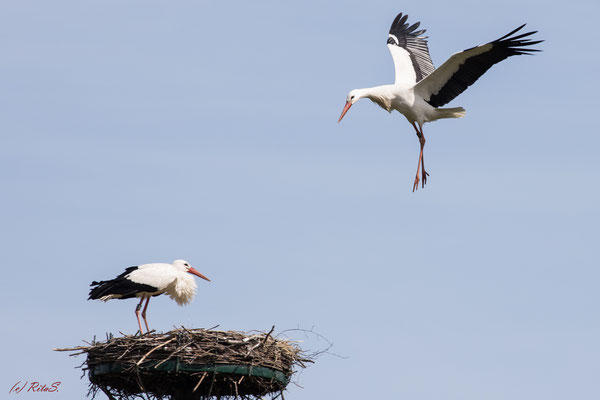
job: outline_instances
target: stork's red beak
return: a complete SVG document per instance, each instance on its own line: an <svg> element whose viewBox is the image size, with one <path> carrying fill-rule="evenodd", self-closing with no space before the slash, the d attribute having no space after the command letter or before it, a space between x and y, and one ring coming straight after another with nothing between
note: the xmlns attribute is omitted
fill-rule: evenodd
<svg viewBox="0 0 600 400"><path fill-rule="evenodd" d="M339 123L350 108L352 105L353 104L347 101L344 107L340 117L338 121L338 123Z"/></svg>
<svg viewBox="0 0 600 400"><path fill-rule="evenodd" d="M205 280L210 281L210 279L200 273L192 267L190 267L188 271L188 272L197 276Z"/></svg>

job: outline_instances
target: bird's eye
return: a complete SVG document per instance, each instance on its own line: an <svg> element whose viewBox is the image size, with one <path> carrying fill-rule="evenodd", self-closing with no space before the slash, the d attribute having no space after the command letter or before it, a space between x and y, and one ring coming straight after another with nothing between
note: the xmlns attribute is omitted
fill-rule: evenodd
<svg viewBox="0 0 600 400"><path fill-rule="evenodd" d="M355 96L351 96L351 99L354 99Z"/></svg>

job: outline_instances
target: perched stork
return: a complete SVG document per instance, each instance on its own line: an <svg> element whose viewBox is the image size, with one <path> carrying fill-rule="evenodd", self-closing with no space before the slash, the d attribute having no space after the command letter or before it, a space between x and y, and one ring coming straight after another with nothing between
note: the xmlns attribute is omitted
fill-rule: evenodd
<svg viewBox="0 0 600 400"><path fill-rule="evenodd" d="M454 99L486 72L491 66L511 56L541 51L527 47L543 42L541 40L533 41L525 38L538 31L523 33L513 36L525 26L524 24L498 39L454 54L439 68L435 69L430 57L424 30L416 30L421 22L410 25L406 23L408 16L400 13L394 20L391 26L387 43L395 65L395 84L353 90L347 95L346 102L338 122L340 122L352 105L361 98L367 98L389 112L396 110L405 116L414 128L420 142L420 152L413 190L417 190L420 180L425 187L428 174L425 170L423 159L425 140L422 127L424 123L443 118L458 118L465 116L465 109L461 107L447 108L439 108Z"/></svg>
<svg viewBox="0 0 600 400"><path fill-rule="evenodd" d="M172 264L162 263L153 263L130 267L114 279L106 281L92 282L88 300L97 299L104 301L112 299L126 299L136 297L141 298L135 310L140 333L143 334L142 326L140 320L140 311L142 303L146 298L145 306L141 314L147 330L150 331L146 318L146 313L150 298L165 293L180 305L184 305L190 302L194 295L197 287L194 279L190 273L210 282L210 279L200 273L184 260L175 260Z"/></svg>

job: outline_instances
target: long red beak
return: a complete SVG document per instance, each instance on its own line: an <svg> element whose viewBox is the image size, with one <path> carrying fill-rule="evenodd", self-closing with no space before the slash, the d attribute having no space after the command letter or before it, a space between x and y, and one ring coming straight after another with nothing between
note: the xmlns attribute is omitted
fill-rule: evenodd
<svg viewBox="0 0 600 400"><path fill-rule="evenodd" d="M188 271L188 272L197 276L205 280L210 281L210 279L200 273L192 267L190 267Z"/></svg>
<svg viewBox="0 0 600 400"><path fill-rule="evenodd" d="M346 102L346 103L341 114L340 119L339 117L338 123L339 123L350 108L352 105L352 103L348 102Z"/></svg>

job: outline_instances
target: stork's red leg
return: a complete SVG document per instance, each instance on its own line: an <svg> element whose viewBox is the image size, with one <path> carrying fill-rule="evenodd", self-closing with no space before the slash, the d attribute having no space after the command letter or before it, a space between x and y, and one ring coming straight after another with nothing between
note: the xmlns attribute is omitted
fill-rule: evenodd
<svg viewBox="0 0 600 400"><path fill-rule="evenodd" d="M137 319L138 324L140 333L140 335L143 335L142 324L141 326L140 315L140 311L142 303L144 299L144 297L142 297L139 304L136 307L135 312Z"/></svg>
<svg viewBox="0 0 600 400"><path fill-rule="evenodd" d="M152 296L148 296L143 310L142 313L142 317L145 323L145 325L148 333L150 331L146 318L146 311L148 307L149 301L151 297Z"/></svg>
<svg viewBox="0 0 600 400"><path fill-rule="evenodd" d="M420 145L420 152L417 169L416 177L413 186L413 192L418 189L419 182L422 181L422 187L424 187L426 183L427 177L429 175L425 170L424 165L423 154L424 146L426 141L421 128L420 130L414 122L412 124L415 129L417 135L419 139ZM420 178L420 172L423 175Z"/></svg>
<svg viewBox="0 0 600 400"><path fill-rule="evenodd" d="M423 189L427 181L427 176L430 176L429 175L426 171L424 165L424 157L423 152L424 146L426 141L423 133L422 126L419 126L421 135L419 137L421 148L421 158L422 178L422 187Z"/></svg>

